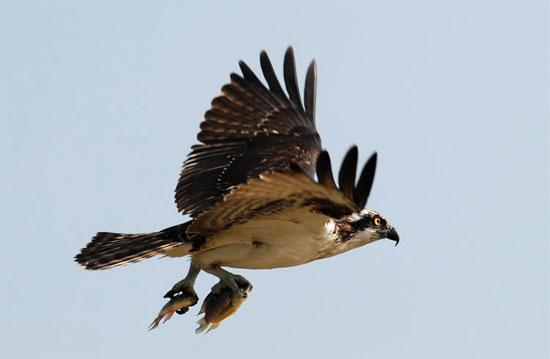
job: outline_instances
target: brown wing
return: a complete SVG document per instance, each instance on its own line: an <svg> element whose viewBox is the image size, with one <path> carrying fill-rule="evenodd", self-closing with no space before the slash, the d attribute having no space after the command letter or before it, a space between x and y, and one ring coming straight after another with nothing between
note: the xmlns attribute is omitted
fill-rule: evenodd
<svg viewBox="0 0 550 359"><path fill-rule="evenodd" d="M313 178L315 171L315 163L321 148L321 141L315 127L315 90L316 86L315 63L310 64L307 72L304 93L304 105L302 102L296 77L295 62L292 47L285 53L284 66L284 75L285 85L288 95L284 92L276 76L267 54L262 52L260 58L262 71L269 88L262 83L242 60L240 64L243 75L231 74L231 82L222 88L222 95L212 100L212 108L206 112L198 138L201 143L192 147L192 151L184 163L176 189L175 199L179 210L194 217L221 201L230 190L252 178L257 178L261 173L274 170L288 171L292 162L298 164L304 172Z"/></svg>
<svg viewBox="0 0 550 359"><path fill-rule="evenodd" d="M300 208L320 213L327 216L341 217L358 211L356 204L342 192L337 189L327 187L316 182L298 168L294 167L292 171L288 172L275 171L263 173L257 178L252 179L234 189L216 206L204 212L197 217L188 228L187 232L190 237L198 234L208 237L208 233L216 233L237 224L243 223L255 217L275 213L293 208Z"/></svg>

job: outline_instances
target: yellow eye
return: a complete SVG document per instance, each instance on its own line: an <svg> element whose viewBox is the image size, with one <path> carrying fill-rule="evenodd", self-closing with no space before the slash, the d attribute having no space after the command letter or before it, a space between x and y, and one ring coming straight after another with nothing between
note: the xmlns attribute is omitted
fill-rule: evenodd
<svg viewBox="0 0 550 359"><path fill-rule="evenodd" d="M378 226L381 224L381 220L380 217L375 217L374 219L374 223L377 227Z"/></svg>

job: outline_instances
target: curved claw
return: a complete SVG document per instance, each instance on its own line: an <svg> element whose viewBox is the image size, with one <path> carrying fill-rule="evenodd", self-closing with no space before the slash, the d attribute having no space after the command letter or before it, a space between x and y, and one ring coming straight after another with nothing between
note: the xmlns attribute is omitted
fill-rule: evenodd
<svg viewBox="0 0 550 359"><path fill-rule="evenodd" d="M196 297L196 294L193 288L194 287L184 286L179 286L178 283L163 296L163 298L172 299L177 296L181 295L194 296Z"/></svg>
<svg viewBox="0 0 550 359"><path fill-rule="evenodd" d="M171 299L175 296L177 292L173 289L169 290L163 297L164 298Z"/></svg>
<svg viewBox="0 0 550 359"><path fill-rule="evenodd" d="M178 310L176 310L176 312L178 315L182 315L188 312L189 308L190 307L186 307Z"/></svg>

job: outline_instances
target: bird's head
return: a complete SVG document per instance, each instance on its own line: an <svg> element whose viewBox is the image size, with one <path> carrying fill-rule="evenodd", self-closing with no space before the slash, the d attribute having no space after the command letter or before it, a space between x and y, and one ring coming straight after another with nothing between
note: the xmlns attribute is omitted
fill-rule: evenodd
<svg viewBox="0 0 550 359"><path fill-rule="evenodd" d="M399 242L399 235L393 226L378 212L367 209L362 210L362 211L343 218L338 221L337 225L340 237L342 242L346 242L354 247L364 245L373 242L377 240L386 238L395 242L396 246Z"/></svg>
<svg viewBox="0 0 550 359"><path fill-rule="evenodd" d="M345 250L354 248L385 238L395 241L397 246L400 237L397 232L379 212L365 208L372 186L374 179L377 160L377 153L372 154L362 169L358 180L356 182L356 174L358 158L358 151L357 146L352 146L343 159L339 173L337 186L332 174L332 168L329 154L325 151L320 152L316 165L316 171L319 183L328 188L340 191L347 205L343 206L351 211L344 214L340 212L340 217L334 211L331 216L338 242L345 244L341 247Z"/></svg>

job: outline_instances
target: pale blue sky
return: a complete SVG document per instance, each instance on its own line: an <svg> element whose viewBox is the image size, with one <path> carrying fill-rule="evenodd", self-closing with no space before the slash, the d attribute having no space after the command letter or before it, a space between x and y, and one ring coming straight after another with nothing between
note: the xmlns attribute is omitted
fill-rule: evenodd
<svg viewBox="0 0 550 359"><path fill-rule="evenodd" d="M544 358L550 357L549 136L550 108L549 5L544 2L408 2L352 4L257 4L245 2L226 4L123 2L1 3L1 310L0 357L5 358L336 358ZM184 221L172 201L180 165L194 142L203 113L242 58L257 71L259 50L266 48L279 72L286 45L294 45L301 79L311 58L317 59L319 77L317 119L324 146L331 152L337 165L350 144L359 144L362 161L375 149L379 154L379 168L368 206L382 211L398 229L403 241L396 249L386 240L337 257L294 268L268 271L239 271L255 285L253 293L237 314L207 336L194 335L197 308L150 333L145 329L164 303L161 295L186 274L186 260L154 259L128 267L101 272L84 272L71 259L97 230L135 232L156 230ZM216 280L201 273L197 289L203 298Z"/></svg>

